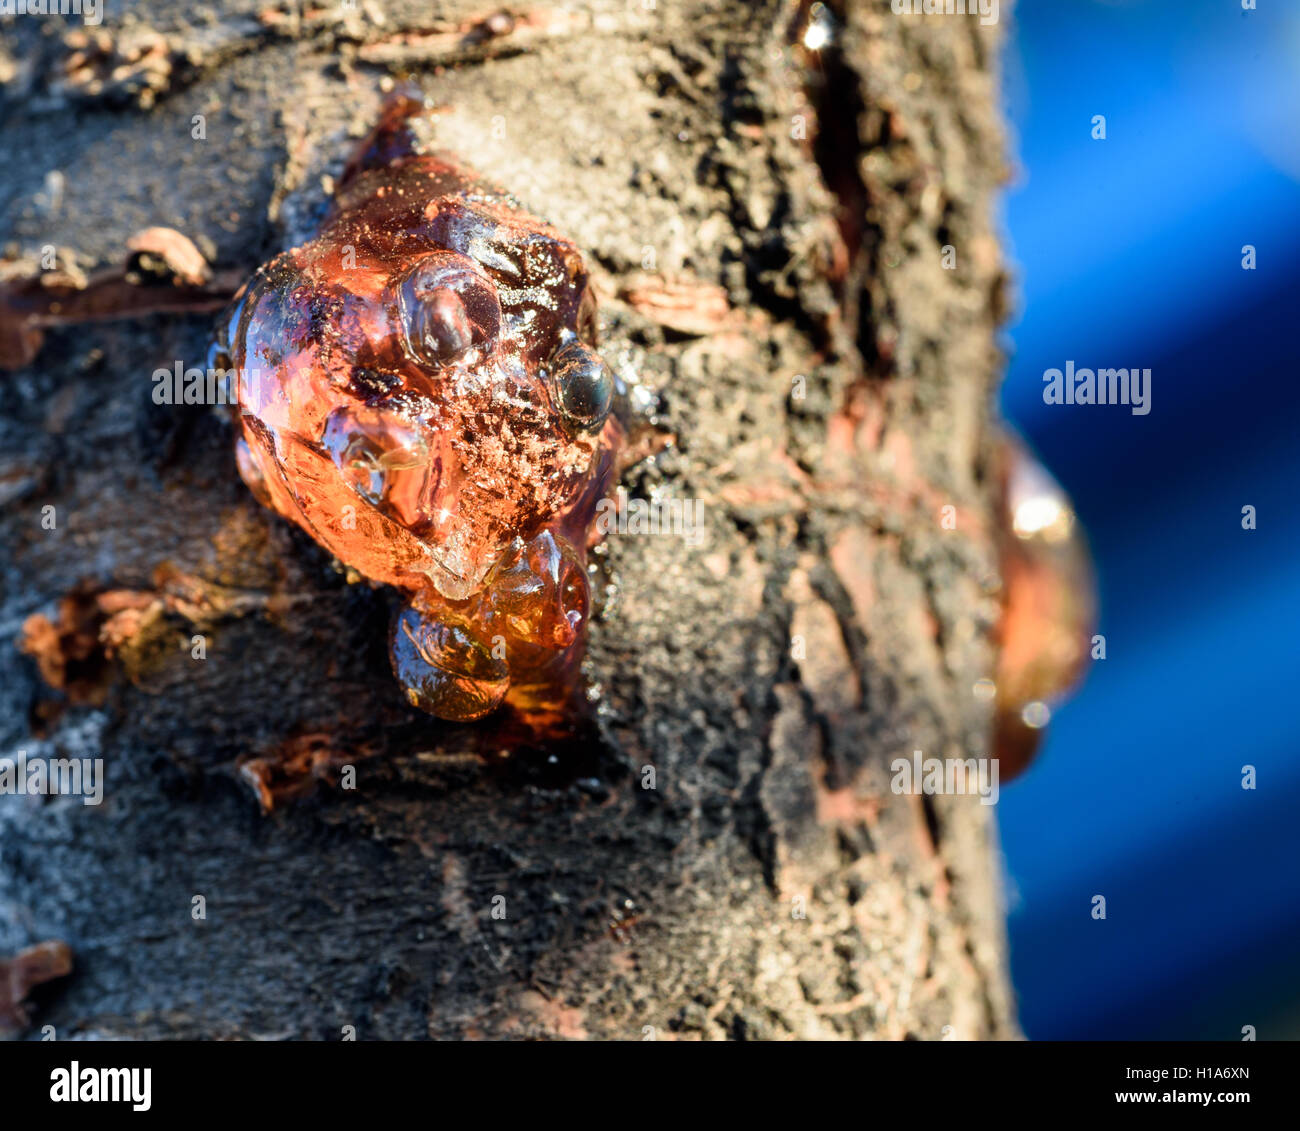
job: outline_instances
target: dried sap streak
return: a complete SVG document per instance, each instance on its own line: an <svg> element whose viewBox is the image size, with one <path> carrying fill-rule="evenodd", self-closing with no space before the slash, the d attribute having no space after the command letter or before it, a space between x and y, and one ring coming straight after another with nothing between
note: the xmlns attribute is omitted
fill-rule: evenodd
<svg viewBox="0 0 1300 1131"><path fill-rule="evenodd" d="M578 249L450 158L417 154L408 126L420 103L397 99L345 173L332 215L314 241L282 254L259 270L230 311L221 344L239 375L238 468L260 500L303 528L357 573L401 590L407 601L392 627L391 665L412 704L447 720L478 719L506 701L534 723L563 716L573 692L589 609L586 550L595 507L608 488L623 432L611 412L612 378L595 351L595 303Z"/></svg>

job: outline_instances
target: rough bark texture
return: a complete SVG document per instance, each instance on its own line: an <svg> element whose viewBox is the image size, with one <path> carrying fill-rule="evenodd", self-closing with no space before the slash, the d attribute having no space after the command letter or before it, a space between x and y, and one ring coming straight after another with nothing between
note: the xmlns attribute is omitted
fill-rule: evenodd
<svg viewBox="0 0 1300 1131"><path fill-rule="evenodd" d="M912 752L965 757L989 750L989 709L971 691L991 671L997 576L988 460L1003 276L989 208L1003 169L994 72L998 31L965 17L900 18L883 2L836 5L836 42L815 55L791 45L807 14L780 2L615 0L540 10L505 35L489 35L480 3L368 2L296 16L254 0L193 16L149 3L110 6L103 25L118 44L163 35L134 82L110 62L65 76L67 24L47 18L5 26L0 231L13 256L55 243L87 266L119 263L132 233L161 224L185 232L222 269L249 268L311 230L355 137L372 122L385 79L411 76L440 105L439 137L586 249L599 279L606 356L660 393L655 420L668 446L624 478L631 492L703 499L707 540L614 536L603 551L588 666L597 718L590 737L547 752L515 750L490 728L439 725L405 706L385 662L389 594L349 582L311 541L256 504L235 473L229 424L214 410L153 405L153 370L204 361L211 317L166 315L52 330L36 362L1 379L0 753L105 758L105 803L0 796L0 956L50 938L72 946L74 973L37 991L34 1021L68 1037L336 1038L350 1024L361 1038L749 1038L982 1038L1013 1035L990 809L971 796L923 800L889 791L889 761ZM128 625L113 659L71 659L58 692L17 647L23 624L82 585L83 636L101 627L100 591L170 594ZM237 769L241 759L330 752L333 776L264 817ZM356 789L341 789L339 762L355 765ZM206 115L206 140L192 139L192 115Z"/></svg>

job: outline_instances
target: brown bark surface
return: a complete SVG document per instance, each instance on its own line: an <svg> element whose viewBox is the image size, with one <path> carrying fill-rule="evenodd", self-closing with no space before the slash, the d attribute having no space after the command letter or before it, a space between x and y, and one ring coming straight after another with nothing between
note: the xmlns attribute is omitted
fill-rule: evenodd
<svg viewBox="0 0 1300 1131"><path fill-rule="evenodd" d="M414 79L439 106L438 137L586 250L602 295L602 350L653 390L662 451L624 476L628 491L703 500L706 540L615 535L603 548L587 667L596 714L584 739L538 753L485 726L450 727L413 712L401 698L384 653L391 595L348 580L310 539L257 505L235 472L230 424L217 410L154 405L153 370L204 363L212 316L169 313L49 329L35 362L0 377L0 753L105 759L105 803L0 796L0 957L48 939L71 946L74 972L35 991L34 1022L67 1036L310 1038L516 1038L987 1038L1013 1035L991 812L974 797L919 798L891 793L889 761L912 752L969 758L989 751L990 712L971 687L992 672L997 580L990 420L1004 277L989 207L1004 170L995 92L998 31L963 17L899 18L883 3L834 4L834 44L814 54L793 46L808 13L775 2L614 0L531 9L505 21L480 4L362 0L300 11L255 0L186 12L145 3L109 6L103 43L81 44L57 18L10 22L0 49L0 233L14 261L52 245L83 270L120 265L134 233L163 226L188 235L218 273L248 269L311 232L345 160L392 79ZM312 786L263 815L246 780L248 763L318 768Z"/></svg>

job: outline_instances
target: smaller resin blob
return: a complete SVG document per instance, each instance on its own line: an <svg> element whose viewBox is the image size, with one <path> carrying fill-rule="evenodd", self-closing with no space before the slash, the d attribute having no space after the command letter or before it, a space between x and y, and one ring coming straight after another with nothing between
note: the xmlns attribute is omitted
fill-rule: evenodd
<svg viewBox="0 0 1300 1131"><path fill-rule="evenodd" d="M1096 622L1096 587L1087 542L1065 491L1034 458L1015 441L1005 440L998 451L1002 504L999 544L1004 604L998 632L999 653L995 677L995 753L1006 781L1023 771L1033 759L1053 710L1081 680L1089 662Z"/></svg>
<svg viewBox="0 0 1300 1131"><path fill-rule="evenodd" d="M332 213L317 237L264 265L236 299L218 343L238 375L239 471L260 500L303 528L357 574L400 590L406 600L390 631L392 667L411 704L446 720L478 719L506 701L534 722L564 715L573 696L590 604L586 554L594 509L608 488L622 429L610 412L614 384L595 347L595 301L577 248L449 157L417 154L409 126L421 103L402 97L389 104L381 121L344 174Z"/></svg>

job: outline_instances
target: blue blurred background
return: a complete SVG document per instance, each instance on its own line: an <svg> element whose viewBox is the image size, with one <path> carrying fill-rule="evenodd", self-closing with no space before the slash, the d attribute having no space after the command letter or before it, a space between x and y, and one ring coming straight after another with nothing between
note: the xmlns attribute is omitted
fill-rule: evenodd
<svg viewBox="0 0 1300 1131"><path fill-rule="evenodd" d="M1003 70L1017 175L1003 202L1003 220L1020 292L1001 407L1073 497L1096 557L1107 659L1094 664L1080 693L1056 714L1034 768L1003 792L999 812L1007 874L1012 966L1025 1031L1030 1038L1241 1038L1242 1025L1255 1025L1260 1039L1300 1038L1300 682L1300 346L1300 0L1259 0L1259 11L1243 11L1238 0L1021 0L1011 17ZM1079 365L1152 368L1151 414L1133 417L1126 407L1045 406L1041 373L1072 359ZM1241 507L1256 506L1258 529L1242 530ZM1107 899L1106 921L1090 918L1094 893ZM1257 767L1258 789L1240 786L1245 764ZM1246 244L1257 250L1257 270L1242 270ZM1106 116L1106 140L1091 137L1096 114Z"/></svg>

